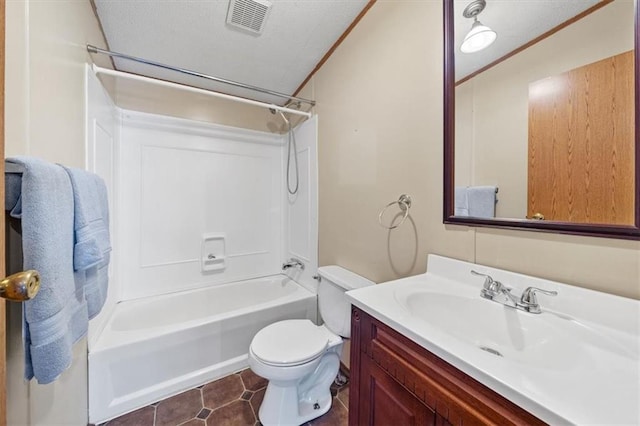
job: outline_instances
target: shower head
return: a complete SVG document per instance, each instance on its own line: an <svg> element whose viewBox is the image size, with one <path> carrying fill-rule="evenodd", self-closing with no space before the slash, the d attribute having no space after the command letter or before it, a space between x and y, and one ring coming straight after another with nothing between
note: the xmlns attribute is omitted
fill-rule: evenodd
<svg viewBox="0 0 640 426"><path fill-rule="evenodd" d="M278 112L283 119L287 125L290 125L290 123L288 119L286 117L282 112L282 111L277 110L273 108L269 108L269 111L274 115Z"/></svg>
<svg viewBox="0 0 640 426"><path fill-rule="evenodd" d="M290 123L289 121L283 113L282 111L278 111L280 115L288 126L290 127Z"/></svg>

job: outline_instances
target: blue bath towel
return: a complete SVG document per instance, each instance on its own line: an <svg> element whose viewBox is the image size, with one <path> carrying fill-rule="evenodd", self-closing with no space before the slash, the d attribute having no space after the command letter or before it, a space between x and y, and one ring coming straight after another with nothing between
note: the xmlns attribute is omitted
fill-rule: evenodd
<svg viewBox="0 0 640 426"><path fill-rule="evenodd" d="M6 188L5 207L12 217L21 218L24 269L37 269L41 276L41 288L35 298L24 303L25 378L30 379L34 377L42 384L53 382L72 362L72 345L86 333L88 326L88 315L83 286L77 284L74 278L73 259L74 238L73 233L73 194L69 177L62 167L35 158L23 157L6 158L7 163L21 166L23 173L6 173Z"/></svg>
<svg viewBox="0 0 640 426"><path fill-rule="evenodd" d="M108 270L111 248L109 232L109 216L107 190L105 183L100 177L92 173L79 169L64 167L70 178L73 190L74 206L74 267L77 284L84 287L88 310L89 318L96 316L100 311L107 297L108 285Z"/></svg>

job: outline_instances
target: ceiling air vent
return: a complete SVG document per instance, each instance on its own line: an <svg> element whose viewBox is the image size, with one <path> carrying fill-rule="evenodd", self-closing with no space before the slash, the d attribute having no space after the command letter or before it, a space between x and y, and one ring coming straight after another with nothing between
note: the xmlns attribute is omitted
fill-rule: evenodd
<svg viewBox="0 0 640 426"><path fill-rule="evenodd" d="M257 34L261 34L263 30L266 19L272 5L271 1L261 0L231 0L230 3L226 22L231 25Z"/></svg>

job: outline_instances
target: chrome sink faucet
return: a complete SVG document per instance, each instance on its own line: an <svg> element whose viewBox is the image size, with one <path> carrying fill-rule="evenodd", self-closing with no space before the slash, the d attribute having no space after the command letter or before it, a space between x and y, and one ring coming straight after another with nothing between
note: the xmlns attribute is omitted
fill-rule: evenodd
<svg viewBox="0 0 640 426"><path fill-rule="evenodd" d="M537 301L536 293L538 292L543 294L553 296L555 296L559 293L556 291L549 291L534 287L527 287L523 292L521 298L518 308L528 312L537 314L541 313L541 309Z"/></svg>
<svg viewBox="0 0 640 426"><path fill-rule="evenodd" d="M511 293L511 288L505 286L500 282L493 279L490 275L484 274L471 270L471 274L486 277L480 293L481 297L504 305L531 313L538 314L542 312L537 301L536 293L538 292L546 295L555 296L559 293L555 291L549 291L534 287L530 287L526 288L519 299Z"/></svg>
<svg viewBox="0 0 640 426"><path fill-rule="evenodd" d="M305 267L304 263L300 260L294 257L292 257L287 261L282 264L282 270L285 271L290 268L295 268L300 270L304 270L306 268Z"/></svg>
<svg viewBox="0 0 640 426"><path fill-rule="evenodd" d="M518 299L511 292L511 288L506 287L500 282L493 279L490 275L484 274L471 270L471 274L486 277L480 294L483 298L497 302L512 307L517 307Z"/></svg>

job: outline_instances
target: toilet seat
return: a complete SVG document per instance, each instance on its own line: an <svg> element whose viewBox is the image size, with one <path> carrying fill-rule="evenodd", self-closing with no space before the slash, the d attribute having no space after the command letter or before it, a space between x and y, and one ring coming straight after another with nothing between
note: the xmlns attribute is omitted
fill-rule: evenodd
<svg viewBox="0 0 640 426"><path fill-rule="evenodd" d="M256 334L251 344L251 351L258 360L266 364L276 366L293 366L303 364L311 361L322 355L330 344L331 337L326 329L315 325L309 319L303 320L287 320L278 322L265 327Z"/></svg>

